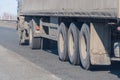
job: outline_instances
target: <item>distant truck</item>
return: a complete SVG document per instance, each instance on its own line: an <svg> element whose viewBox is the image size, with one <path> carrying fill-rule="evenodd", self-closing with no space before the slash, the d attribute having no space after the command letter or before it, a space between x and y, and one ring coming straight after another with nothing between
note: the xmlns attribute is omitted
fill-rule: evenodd
<svg viewBox="0 0 120 80"><path fill-rule="evenodd" d="M49 45L50 44L45 45L44 43L45 39L57 41L59 58L62 61L69 61L71 64L76 65L81 64L82 68L87 69L85 70L90 69L92 65L109 65L111 64L111 60L115 60L119 61L120 59L120 42L119 44L120 38L120 0L18 0L18 30L20 34L19 39L19 44L21 45L29 41L29 45L31 49L42 49L44 45L45 46Z"/></svg>

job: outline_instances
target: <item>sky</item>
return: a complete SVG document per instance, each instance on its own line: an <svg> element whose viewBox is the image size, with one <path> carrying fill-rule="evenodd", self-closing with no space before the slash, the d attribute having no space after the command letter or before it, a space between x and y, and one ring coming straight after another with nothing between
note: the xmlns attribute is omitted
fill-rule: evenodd
<svg viewBox="0 0 120 80"><path fill-rule="evenodd" d="M17 0L1 0L0 5L0 15L1 15L5 12L9 13L10 14L17 15Z"/></svg>

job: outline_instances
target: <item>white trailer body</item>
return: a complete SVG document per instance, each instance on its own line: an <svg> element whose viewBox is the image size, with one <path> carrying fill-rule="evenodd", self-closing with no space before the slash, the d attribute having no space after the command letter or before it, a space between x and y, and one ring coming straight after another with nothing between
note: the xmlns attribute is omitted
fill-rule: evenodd
<svg viewBox="0 0 120 80"><path fill-rule="evenodd" d="M22 0L21 7L21 11L20 9L21 14L30 15L43 15L48 16L46 15L51 16L70 16L87 17L100 17L104 18L102 17L115 18L119 18L120 14L120 8L119 10L120 4L120 0L98 0L100 1L92 0L68 0L70 1L66 0L51 0L53 1L49 0Z"/></svg>
<svg viewBox="0 0 120 80"><path fill-rule="evenodd" d="M58 42L58 50L59 58L63 61L69 60L73 65L78 64L81 62L83 68L88 69L93 65L107 65L111 64L111 59L118 60L120 60L120 56L118 56L114 55L114 51L113 47L115 42L119 41L119 35L120 17L120 0L19 0L18 3L18 19L19 25L24 25L22 26L17 26L25 28L23 31L20 28L21 34L20 42L21 44L21 39L23 39L23 43L25 41L24 34L28 33L29 35L29 43L31 48L43 48L43 46L45 46L44 42L46 42L45 38L54 40ZM117 49L116 48L115 50L118 55L119 53ZM25 32L25 33L22 32L26 31ZM28 27L27 29L26 26ZM118 45L117 48L119 47Z"/></svg>

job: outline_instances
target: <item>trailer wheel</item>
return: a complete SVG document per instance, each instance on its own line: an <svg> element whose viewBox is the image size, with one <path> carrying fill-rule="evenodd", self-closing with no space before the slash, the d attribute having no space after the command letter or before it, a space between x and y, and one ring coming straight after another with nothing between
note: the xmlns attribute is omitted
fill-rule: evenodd
<svg viewBox="0 0 120 80"><path fill-rule="evenodd" d="M21 45L25 44L25 30L21 31L19 33L19 45Z"/></svg>
<svg viewBox="0 0 120 80"><path fill-rule="evenodd" d="M58 41L58 50L59 58L61 61L65 61L68 60L67 46L67 32L68 30L64 23L61 23L59 28Z"/></svg>
<svg viewBox="0 0 120 80"><path fill-rule="evenodd" d="M119 58L120 56L120 42L115 42L114 45L114 56Z"/></svg>
<svg viewBox="0 0 120 80"><path fill-rule="evenodd" d="M68 51L70 63L74 65L79 64L79 53L78 53L79 51L78 48L79 50L78 45L78 40L79 42L78 38L79 40L78 34L79 36L79 29L74 25L76 24L71 23L71 24L68 31Z"/></svg>
<svg viewBox="0 0 120 80"><path fill-rule="evenodd" d="M89 26L88 25L84 23L82 26L79 36L79 49L80 57L81 65L84 69L88 70L86 69L89 69L91 64L90 63L90 37Z"/></svg>
<svg viewBox="0 0 120 80"><path fill-rule="evenodd" d="M30 29L29 34L29 44L31 49L40 49L41 47L41 38L37 38L33 37L33 33L32 29Z"/></svg>

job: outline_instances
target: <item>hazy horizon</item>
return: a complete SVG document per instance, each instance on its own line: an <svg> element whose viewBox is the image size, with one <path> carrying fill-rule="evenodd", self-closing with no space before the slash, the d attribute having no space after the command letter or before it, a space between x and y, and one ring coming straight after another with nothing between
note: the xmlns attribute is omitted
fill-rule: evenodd
<svg viewBox="0 0 120 80"><path fill-rule="evenodd" d="M2 2L1 0L0 7L0 15L4 15L2 14L7 13L14 15L17 15L17 1L15 0L3 0Z"/></svg>

